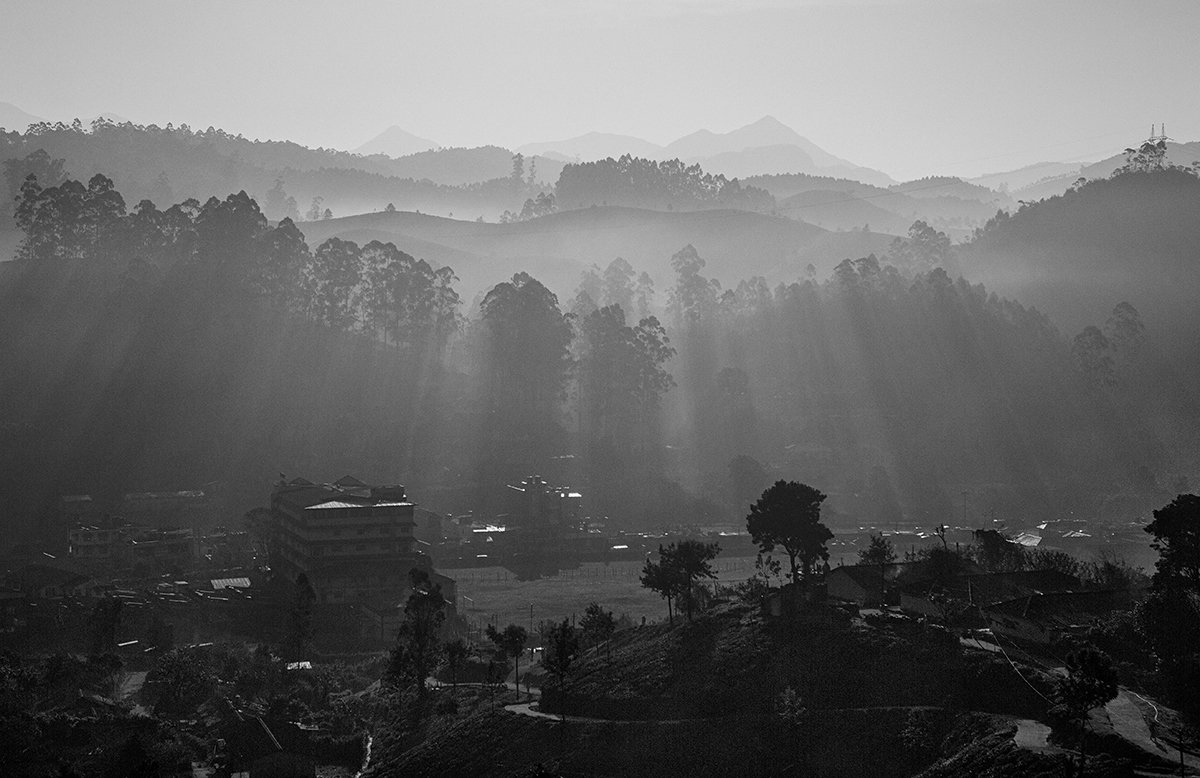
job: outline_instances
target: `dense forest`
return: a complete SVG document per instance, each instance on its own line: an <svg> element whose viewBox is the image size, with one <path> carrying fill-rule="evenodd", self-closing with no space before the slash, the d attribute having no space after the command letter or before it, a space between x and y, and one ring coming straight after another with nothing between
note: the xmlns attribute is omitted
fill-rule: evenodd
<svg viewBox="0 0 1200 778"><path fill-rule="evenodd" d="M729 180L724 176L705 173L698 164L686 165L677 159L659 162L624 155L617 159L609 158L595 162L566 165L556 185L556 197L564 207L579 208L595 205L616 205L663 210L711 208L718 207L763 211L774 210L774 198L765 190L744 186L736 179Z"/></svg>
<svg viewBox="0 0 1200 778"><path fill-rule="evenodd" d="M585 270L576 291L562 298L527 272L499 279L465 311L453 269L424 262L394 243L327 238L314 247L289 218L273 224L246 192L159 208L147 199L130 208L112 181L99 174L88 182L24 180L14 214L23 236L18 261L0 266L2 437L5 512L32 517L23 534L54 536L48 521L57 494L210 486L238 509L254 506L279 472L331 476L350 471L377 482L403 481L418 499L437 511L488 510L495 486L534 471L585 490L589 512L628 527L729 520L778 472L829 485L831 515L842 520L941 520L970 489L973 515L1051 517L1070 510L1091 519L1114 493L1152 503L1181 470L1179 450L1161 435L1165 421L1184 426L1196 418L1185 396L1169 390L1173 356L1133 305L1115 302L1108 324L1082 339L1061 334L1045 315L950 274L958 254L944 234L920 222L881 255L846 260L824 278L811 267L776 285L756 276L726 287L707 275L705 258L689 244L669 258L673 281L662 285L622 258ZM981 247L1002 227L999 219L975 241ZM1121 182L1089 184L1101 193Z"/></svg>

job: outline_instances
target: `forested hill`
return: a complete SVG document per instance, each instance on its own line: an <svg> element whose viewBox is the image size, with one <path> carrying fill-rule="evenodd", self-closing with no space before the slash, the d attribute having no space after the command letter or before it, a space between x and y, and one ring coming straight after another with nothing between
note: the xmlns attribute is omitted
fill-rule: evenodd
<svg viewBox="0 0 1200 778"><path fill-rule="evenodd" d="M512 152L493 146L470 149L441 149L395 159L379 155L365 156L329 149L311 149L292 142L253 140L212 128L198 132L184 125L161 127L97 121L90 126L41 123L32 126L25 132L0 132L0 161L21 160L40 148L52 159L65 160L65 173L83 181L100 172L112 178L131 204L147 198L163 208L190 197L200 200L243 189L262 201L269 218L298 217L312 207L314 198L321 198L320 209L330 208L335 214L382 209L389 201L398 208L496 218L505 210L519 210L524 199L536 192L536 182L512 179ZM563 163L537 158L538 178L553 183ZM267 194L280 179L284 194L294 199L291 214L283 201L271 203ZM9 194L14 196L21 180L8 180ZM6 216L3 231L12 228Z"/></svg>
<svg viewBox="0 0 1200 778"><path fill-rule="evenodd" d="M763 479L777 473L825 485L836 510L849 517L908 515L930 523L947 514L950 495L970 485L980 506L1005 516L1050 517L1064 510L1092 511L1108 491L1123 491L1140 472L1139 495L1158 500L1154 476L1174 473L1173 453L1142 420L1159 402L1143 385L1165 374L1155 353L1121 353L1115 371L1099 383L1072 363L1071 345L1041 314L949 276L941 269L905 275L871 257L840 262L828 276L796 267L777 286L754 274L754 262L771 263L753 243L741 247L743 279L722 284L692 244L655 259L672 270L663 284L621 259L582 274L577 296L557 296L537 279L498 262L486 296L466 321L455 270L414 256L405 240L367 242L303 235L289 219L272 226L245 193L159 210L144 202L130 213L110 180L99 177L48 188L27 187L18 211L25 234L22 260L0 264L0 432L0 511L19 518L13 536L60 544L64 528L53 523L56 495L190 488L211 483L231 516L259 504L276 473L357 473L369 480L406 483L432 510L486 510L486 489L537 471L583 488L590 510L628 528L740 518L744 493L721 483L736 457L751 458ZM510 240L547 240L536 223L481 226L404 216L405 227L460 231L464 241L493 230ZM774 225L823 238L816 228L740 213L761 233ZM662 216L613 209L615 233ZM1174 427L1193 430L1197 415L1171 409ZM587 219L591 209L553 217L565 224ZM716 222L704 214L667 214L672 218Z"/></svg>
<svg viewBox="0 0 1200 778"><path fill-rule="evenodd" d="M1068 190L1081 178L1092 180L1109 177L1125 165L1125 158L1123 154L1117 154L1089 164L1076 164L1069 170L1044 177L1014 191L1014 196L1027 201L1042 199L1063 193ZM1200 162L1200 142L1194 141L1185 143L1167 142L1165 158L1171 164L1182 167L1193 167Z"/></svg>
<svg viewBox="0 0 1200 778"><path fill-rule="evenodd" d="M1195 467L1200 460L1200 447L1193 434L1200 420L1200 242L1200 178L1188 170L1165 168L1127 171L1078 186L1064 194L1021 207L1013 216L1000 215L958 253L963 274L996 290L1034 304L1053 318L1073 340L1074 359L1106 377L1130 335L1142 355L1159 360L1160 369L1127 375L1127 390L1141 395L1149 426L1163 446ZM1133 327L1125 326L1131 310L1138 315Z"/></svg>
<svg viewBox="0 0 1200 778"><path fill-rule="evenodd" d="M926 178L885 187L875 186L849 179L793 173L755 176L742 180L744 186L765 189L775 197L779 213L832 229L857 229L867 225L874 231L901 234L916 220L922 220L956 238L968 236L976 226L981 226L999 210L1010 208L1016 203L1005 194L949 176Z"/></svg>
<svg viewBox="0 0 1200 778"><path fill-rule="evenodd" d="M996 217L973 241L960 249L962 272L1002 293L1017 296L1047 312L1071 332L1102 319L1117 302L1128 301L1140 310L1151 328L1180 336L1200 333L1200 309L1195 304L1200 287L1200 178L1187 170L1170 168L1128 172L1089 182L1063 194L1021 207L1015 214Z"/></svg>
<svg viewBox="0 0 1200 778"><path fill-rule="evenodd" d="M480 223L409 213L375 213L299 224L307 239L314 245L334 236L363 243L373 239L394 241L432 262L454 266L464 298L469 301L481 290L518 270L529 270L565 299L573 294L581 271L591 264L604 266L619 256L650 274L661 289L671 283L673 273L668 258L682 246L691 244L707 259L710 274L731 287L744 277L763 276L773 284L801 277L811 263L816 274L827 275L843 258L883 252L893 236L859 231L834 233L801 222L737 210L670 212L608 206L562 212L527 221L505 224Z"/></svg>

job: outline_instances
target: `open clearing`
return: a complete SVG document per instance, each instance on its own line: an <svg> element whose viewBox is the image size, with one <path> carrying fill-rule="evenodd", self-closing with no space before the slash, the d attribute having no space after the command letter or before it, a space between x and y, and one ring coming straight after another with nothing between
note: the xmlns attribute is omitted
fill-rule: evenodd
<svg viewBox="0 0 1200 778"><path fill-rule="evenodd" d="M624 614L638 624L644 616L648 622L667 619L666 603L656 594L642 587L639 580L643 562L615 562L607 565L600 563L585 563L577 569L560 571L558 575L531 581L518 581L511 571L498 567L438 570L457 581L458 611L474 626L515 623L529 628L531 604L534 625L541 621L581 617L587 605L594 601L618 617ZM743 581L755 572L753 558L718 558L715 562L719 583L730 584Z"/></svg>

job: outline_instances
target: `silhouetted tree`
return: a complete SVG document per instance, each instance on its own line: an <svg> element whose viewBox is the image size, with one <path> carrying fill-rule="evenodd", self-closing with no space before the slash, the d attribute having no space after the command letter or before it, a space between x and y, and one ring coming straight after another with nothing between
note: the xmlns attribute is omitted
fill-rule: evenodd
<svg viewBox="0 0 1200 778"><path fill-rule="evenodd" d="M614 632L616 627L616 622L611 611L606 611L596 602L592 602L586 608L580 623L583 644L587 647L598 645L608 640Z"/></svg>
<svg viewBox="0 0 1200 778"><path fill-rule="evenodd" d="M361 263L360 250L357 244L337 238L330 238L319 246L313 254L309 268L306 274L307 290L315 320L335 329L348 330L358 322L360 311L356 306L356 296L361 280Z"/></svg>
<svg viewBox="0 0 1200 778"><path fill-rule="evenodd" d="M519 700L519 661L527 643L528 633L523 627L515 624L510 624L502 630L497 630L494 625L489 624L486 629L485 634L506 657L511 657L514 662L514 676Z"/></svg>
<svg viewBox="0 0 1200 778"><path fill-rule="evenodd" d="M634 313L636 309L634 304L635 288L634 281L636 273L630 264L621 257L616 257L603 271L603 305L608 306L619 306L623 311ZM643 318L649 314L640 314L638 318Z"/></svg>
<svg viewBox="0 0 1200 778"><path fill-rule="evenodd" d="M858 551L859 564L868 565L887 565L895 562L896 558L894 547L890 540L881 534L871 534L867 548Z"/></svg>
<svg viewBox="0 0 1200 778"><path fill-rule="evenodd" d="M1078 738L1079 762L1079 775L1083 774L1085 761L1086 723L1090 711L1106 704L1118 695L1118 678L1116 666L1108 655L1089 645L1068 653L1066 664L1067 676L1058 679L1054 695L1056 704L1051 713L1053 718L1075 730Z"/></svg>
<svg viewBox="0 0 1200 778"><path fill-rule="evenodd" d="M428 693L426 680L437 658L439 648L441 627L444 622L446 602L443 597L440 585L432 583L427 572L419 568L413 568L410 572L411 593L404 606L404 615L389 662L389 677L396 681L406 681L415 687L422 709Z"/></svg>
<svg viewBox="0 0 1200 778"><path fill-rule="evenodd" d="M17 252L17 258L36 260L55 259L98 259L112 257L120 240L126 209L125 200L114 188L111 179L97 173L86 185L69 178L57 186L43 187L32 174L23 183L15 211L16 224L26 234Z"/></svg>
<svg viewBox="0 0 1200 778"><path fill-rule="evenodd" d="M912 273L925 273L937 267L945 267L951 251L951 242L946 234L938 231L922 220L917 220L911 226L905 237L897 237L891 242L885 260L902 270Z"/></svg>
<svg viewBox="0 0 1200 778"><path fill-rule="evenodd" d="M834 536L820 520L820 507L826 495L811 486L797 482L780 480L766 490L755 504L751 506L747 521L747 528L752 538L764 553L772 552L777 545L785 550L790 560L792 580L796 583L809 576L817 560L828 560L826 544Z"/></svg>
<svg viewBox="0 0 1200 778"><path fill-rule="evenodd" d="M270 218L277 220L289 219L293 221L298 220L300 216L296 200L285 191L283 179L276 178L273 186L265 195L263 205L263 211Z"/></svg>
<svg viewBox="0 0 1200 778"><path fill-rule="evenodd" d="M1154 538L1151 545L1159 554L1153 583L1157 589L1179 588L1192 592L1200 593L1200 496L1192 494L1181 494L1174 498L1171 503L1153 512L1153 520L1144 530Z"/></svg>
<svg viewBox="0 0 1200 778"><path fill-rule="evenodd" d="M518 439L533 449L520 452L526 455L551 450L560 432L559 409L571 363L568 348L573 336L572 327L559 307L557 297L538 281L525 273L517 273L510 281L498 285L488 292L481 304L481 350L484 393L493 425L490 432L493 446L511 446Z"/></svg>
<svg viewBox="0 0 1200 778"><path fill-rule="evenodd" d="M7 202L11 207L22 195L22 187L28 177L32 176L40 187L45 188L57 187L66 180L66 174L64 169L65 159L53 159L44 149L37 149L22 158L10 158L3 161L3 171L6 184ZM6 207L3 213L9 213Z"/></svg>
<svg viewBox="0 0 1200 778"><path fill-rule="evenodd" d="M447 643L444 648L445 657L448 668L450 672L452 685L452 692L456 692L458 671L466 660L469 653L468 647L462 638L458 638Z"/></svg>
<svg viewBox="0 0 1200 778"><path fill-rule="evenodd" d="M579 632L570 623L565 617L562 622L556 624L549 630L542 660L542 666L556 678L559 692L563 691L565 687L565 678L578 653L580 640Z"/></svg>
<svg viewBox="0 0 1200 778"><path fill-rule="evenodd" d="M668 558L668 551L660 544L658 552L659 556L659 562L646 560L639 578L642 586L657 593L667 602L669 622L673 624L673 601L681 594L683 585L677 570L670 565Z"/></svg>
<svg viewBox="0 0 1200 778"><path fill-rule="evenodd" d="M693 606L693 588L696 582L703 578L716 578L710 562L720 553L719 545L715 543L710 544L688 539L665 547L659 546L659 562L646 561L640 579L643 586L659 593L668 603L669 617L672 622L671 601L682 599L685 603L688 621L692 620Z"/></svg>
<svg viewBox="0 0 1200 778"><path fill-rule="evenodd" d="M715 313L720 285L715 279L707 279L699 273L707 263L690 243L671 257L671 265L676 274L676 285L671 289L668 306L678 326L682 329L692 328L707 320Z"/></svg>

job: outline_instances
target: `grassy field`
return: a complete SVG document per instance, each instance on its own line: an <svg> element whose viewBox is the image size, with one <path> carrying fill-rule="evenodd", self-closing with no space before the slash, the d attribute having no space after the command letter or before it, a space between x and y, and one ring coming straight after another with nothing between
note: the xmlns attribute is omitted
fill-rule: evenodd
<svg viewBox="0 0 1200 778"><path fill-rule="evenodd" d="M510 571L497 567L438 570L457 581L458 610L474 627L494 623L501 626L514 622L529 629L531 605L533 625L545 620L581 617L587 605L594 601L619 618L623 613L638 624L644 616L648 622L667 619L666 603L656 594L642 587L638 579L642 566L640 562L588 563L575 570L561 571L559 575L532 581L518 581ZM718 581L725 584L743 581L754 573L754 558L717 558Z"/></svg>

